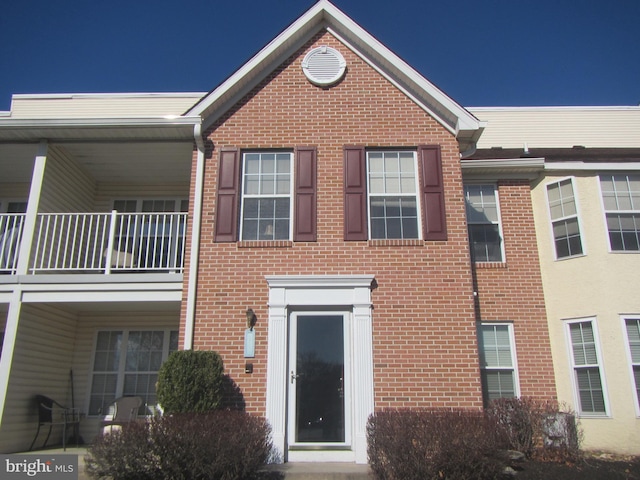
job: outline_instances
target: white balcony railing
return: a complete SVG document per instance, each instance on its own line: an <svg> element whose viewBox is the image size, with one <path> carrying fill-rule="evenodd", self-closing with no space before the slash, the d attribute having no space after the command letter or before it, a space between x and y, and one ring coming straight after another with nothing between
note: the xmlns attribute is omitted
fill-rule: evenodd
<svg viewBox="0 0 640 480"><path fill-rule="evenodd" d="M34 252L30 273L59 272L102 272L107 273L124 271L129 272L183 272L185 248L186 213L120 213L114 211L110 213L61 213L39 214L34 236Z"/></svg>
<svg viewBox="0 0 640 480"><path fill-rule="evenodd" d="M0 217L0 273L16 274L19 246L22 234L24 223L24 214L2 214Z"/></svg>

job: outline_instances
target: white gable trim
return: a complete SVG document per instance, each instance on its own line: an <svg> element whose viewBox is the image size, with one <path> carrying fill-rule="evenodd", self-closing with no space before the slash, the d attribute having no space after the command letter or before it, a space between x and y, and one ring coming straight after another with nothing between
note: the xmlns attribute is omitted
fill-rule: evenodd
<svg viewBox="0 0 640 480"><path fill-rule="evenodd" d="M203 126L207 128L301 46L306 41L319 31L325 28L386 78L390 80L415 102L431 115L450 132L461 140L465 149L472 147L484 127L484 123L441 91L327 0L320 0L218 87L206 96L186 114L203 116Z"/></svg>

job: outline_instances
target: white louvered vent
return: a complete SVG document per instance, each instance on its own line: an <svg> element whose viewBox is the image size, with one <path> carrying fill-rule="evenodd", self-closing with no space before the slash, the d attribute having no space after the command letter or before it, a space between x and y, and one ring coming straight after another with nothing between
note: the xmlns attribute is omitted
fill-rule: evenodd
<svg viewBox="0 0 640 480"><path fill-rule="evenodd" d="M343 77L346 67L346 62L343 56L336 50L327 46L321 46L310 51L304 58L302 62L302 68L305 75L309 81L318 86L327 86L335 83Z"/></svg>

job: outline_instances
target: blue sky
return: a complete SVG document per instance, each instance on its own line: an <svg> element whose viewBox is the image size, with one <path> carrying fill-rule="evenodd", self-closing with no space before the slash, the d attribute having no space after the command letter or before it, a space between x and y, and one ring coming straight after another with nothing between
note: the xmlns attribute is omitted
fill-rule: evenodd
<svg viewBox="0 0 640 480"><path fill-rule="evenodd" d="M333 0L336 6L463 106L640 105L640 0ZM201 0L112 0L106 3L86 0L6 0L0 10L0 110L9 110L11 94L23 93L210 91L316 2L312 0L245 0L241 1Z"/></svg>

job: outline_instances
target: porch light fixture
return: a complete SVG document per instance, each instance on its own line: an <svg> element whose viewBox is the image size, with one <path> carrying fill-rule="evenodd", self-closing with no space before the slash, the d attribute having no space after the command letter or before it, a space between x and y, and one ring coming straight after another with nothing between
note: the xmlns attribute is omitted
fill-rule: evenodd
<svg viewBox="0 0 640 480"><path fill-rule="evenodd" d="M247 329L252 330L256 323L257 318L254 312L250 307L246 312L246 321Z"/></svg>

